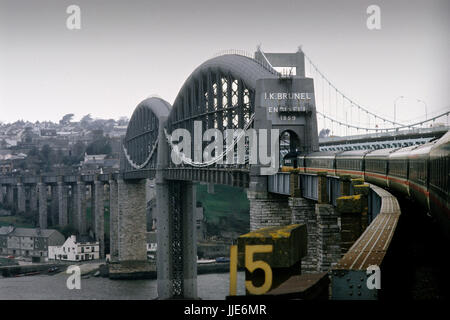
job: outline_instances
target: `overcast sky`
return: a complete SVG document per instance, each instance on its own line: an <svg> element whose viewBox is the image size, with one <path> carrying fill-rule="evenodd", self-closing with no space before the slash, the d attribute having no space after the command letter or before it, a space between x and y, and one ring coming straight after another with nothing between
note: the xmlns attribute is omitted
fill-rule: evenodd
<svg viewBox="0 0 450 320"><path fill-rule="evenodd" d="M424 105L415 100L420 99L426 102L429 116L450 109L449 68L450 46L450 0L402 1L349 0L345 1L303 1L190 0L118 1L78 0L38 1L0 0L0 122L10 122L19 119L34 121L50 120L57 121L66 113L75 113L75 120L90 112L93 117L111 118L130 117L137 104L149 95L156 94L172 103L184 81L196 67L219 51L226 49L240 49L253 52L259 43L265 52L295 52L299 44L335 85L357 102L375 112L393 118L393 102L400 94L408 98L398 102L397 120L424 119ZM81 30L67 30L66 25L66 9L71 3L81 7ZM381 30L370 30L366 27L367 7L373 3L381 7Z"/></svg>

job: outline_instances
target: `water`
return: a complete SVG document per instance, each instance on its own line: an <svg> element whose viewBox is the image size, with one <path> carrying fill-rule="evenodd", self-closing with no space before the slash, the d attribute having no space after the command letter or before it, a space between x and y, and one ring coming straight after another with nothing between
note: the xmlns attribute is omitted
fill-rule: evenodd
<svg viewBox="0 0 450 320"><path fill-rule="evenodd" d="M33 300L37 299L48 300L68 300L72 299L87 300L124 300L131 299L140 300L153 299L157 298L157 280L111 280L107 278L93 277L86 279L81 279L81 290L71 290L67 289L66 282L69 275L62 273L53 276L42 275L14 278L4 278L0 277L0 300L10 299L13 300ZM217 274L206 274L198 275L198 295L201 299L208 300L223 300L229 293L229 273L219 273ZM238 272L238 286L237 292L239 296L245 294L244 283L245 272Z"/></svg>

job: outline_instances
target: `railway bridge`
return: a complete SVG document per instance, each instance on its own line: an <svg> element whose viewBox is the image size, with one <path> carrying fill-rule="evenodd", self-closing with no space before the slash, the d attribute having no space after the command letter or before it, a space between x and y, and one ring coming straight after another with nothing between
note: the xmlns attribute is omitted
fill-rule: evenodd
<svg viewBox="0 0 450 320"><path fill-rule="evenodd" d="M245 188L250 204L250 229L255 230L263 227L302 223L308 225L308 255L302 262L302 270L313 272L327 271L338 266L336 281L349 274L350 266L358 265L357 276L365 272L366 262L381 263L393 234L401 210L392 194L374 186L364 191L370 204L365 224L370 225L354 244L342 250L342 218L336 209L337 198L356 193L348 175L339 176L315 172L287 173L279 172L280 158L289 153L307 154L319 151L317 115L326 116L317 110L314 78L306 76L306 61L316 68L302 50L294 53L265 53L259 49L252 55L232 50L208 60L195 69L186 80L172 105L160 97L151 97L141 102L133 112L123 143L119 173L109 175L24 178L14 181L0 180L1 198L6 192L6 201L12 202L11 186L15 185L18 210L24 211L25 190L31 189L29 205L36 208L36 193L39 199L39 226L45 228L47 221L45 206L48 185L53 190L59 207L58 223L67 224L65 189L70 188L75 213L73 220L81 233L86 232L85 209L81 203L86 194L86 185L91 191L95 212L91 220L94 232L103 249L103 203L105 192L109 192L111 227L111 261L129 270L139 272L146 269L146 184L149 179L154 180L156 185L158 294L160 298L197 298L197 286L195 216L196 197L194 183L201 182Z"/></svg>

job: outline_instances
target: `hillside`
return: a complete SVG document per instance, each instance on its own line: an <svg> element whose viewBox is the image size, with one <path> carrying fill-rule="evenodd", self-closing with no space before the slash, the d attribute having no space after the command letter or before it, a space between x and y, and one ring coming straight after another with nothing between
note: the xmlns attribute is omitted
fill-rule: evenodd
<svg viewBox="0 0 450 320"><path fill-rule="evenodd" d="M207 185L197 184L197 201L202 203L203 208L208 227L208 232L211 234L218 234L219 231L234 231L242 234L249 231L249 202L246 194L245 189L232 187L223 185L214 185L214 194L207 194Z"/></svg>

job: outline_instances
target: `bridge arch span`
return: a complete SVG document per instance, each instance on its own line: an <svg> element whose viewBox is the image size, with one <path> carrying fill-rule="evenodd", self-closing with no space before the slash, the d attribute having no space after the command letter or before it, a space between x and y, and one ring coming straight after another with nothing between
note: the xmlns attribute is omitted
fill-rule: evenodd
<svg viewBox="0 0 450 320"><path fill-rule="evenodd" d="M194 120L202 120L205 129L212 128L236 128L246 120L244 118L252 110L243 110L247 108L253 109L254 105L254 94L256 86L256 80L262 78L276 78L276 71L265 66L255 59L235 54L229 54L210 59L197 67L187 79L180 90L174 102L168 121L168 129L174 129L188 126Z"/></svg>
<svg viewBox="0 0 450 320"><path fill-rule="evenodd" d="M277 78L278 74L275 70L257 60L237 54L228 54L208 60L195 69L182 86L173 104L166 126L170 133L179 128L187 129L190 133L194 132L194 122L199 120L202 124L202 135L207 129L215 128L221 131L228 129L245 129L253 126L252 122L255 114L255 93L257 80L263 78ZM191 154L194 155L194 145L191 143ZM170 168L177 165L169 163Z"/></svg>
<svg viewBox="0 0 450 320"><path fill-rule="evenodd" d="M161 121L166 119L170 111L171 107L168 102L160 98L155 97L151 97L142 101L135 109L130 120L125 137L123 141L122 152L121 171L125 180L126 179L154 178L157 162L157 151L159 128L162 124Z"/></svg>

